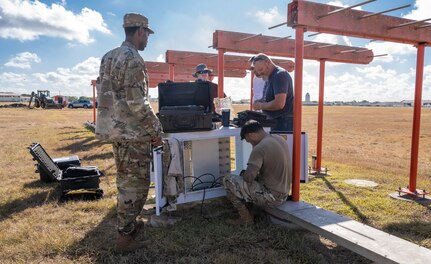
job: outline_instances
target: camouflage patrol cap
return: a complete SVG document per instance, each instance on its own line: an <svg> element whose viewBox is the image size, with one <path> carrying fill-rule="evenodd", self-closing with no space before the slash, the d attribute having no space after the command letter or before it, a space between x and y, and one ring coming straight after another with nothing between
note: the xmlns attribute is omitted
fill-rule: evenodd
<svg viewBox="0 0 431 264"><path fill-rule="evenodd" d="M125 14L123 20L123 28L130 27L139 27L141 26L148 29L151 35L152 34L155 32L149 27L148 18L143 15L135 13L127 13L129 14Z"/></svg>

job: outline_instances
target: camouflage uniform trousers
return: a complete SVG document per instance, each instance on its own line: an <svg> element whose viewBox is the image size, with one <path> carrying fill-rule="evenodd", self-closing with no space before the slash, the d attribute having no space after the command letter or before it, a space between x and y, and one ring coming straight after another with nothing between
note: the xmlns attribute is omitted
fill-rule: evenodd
<svg viewBox="0 0 431 264"><path fill-rule="evenodd" d="M146 201L150 184L150 178L151 146L149 142L123 141L113 143L113 149L117 170L117 187L118 191L117 202L117 228L120 233L126 234L130 234L135 230L136 224L136 218L140 213Z"/></svg>
<svg viewBox="0 0 431 264"><path fill-rule="evenodd" d="M251 203L260 207L276 207L280 205L286 201L287 197L286 195L273 195L270 190L261 183L257 181L250 183L245 182L242 176L234 175L228 175L223 179L225 188L228 193L228 198L231 195L246 203Z"/></svg>

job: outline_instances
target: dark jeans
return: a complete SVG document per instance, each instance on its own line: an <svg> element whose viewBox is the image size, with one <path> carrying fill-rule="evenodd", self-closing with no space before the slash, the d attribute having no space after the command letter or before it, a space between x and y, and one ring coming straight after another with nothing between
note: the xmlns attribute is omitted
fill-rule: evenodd
<svg viewBox="0 0 431 264"><path fill-rule="evenodd" d="M274 119L276 122L276 126L272 127L271 128L271 132L292 132L293 130L293 117L288 117L282 116Z"/></svg>

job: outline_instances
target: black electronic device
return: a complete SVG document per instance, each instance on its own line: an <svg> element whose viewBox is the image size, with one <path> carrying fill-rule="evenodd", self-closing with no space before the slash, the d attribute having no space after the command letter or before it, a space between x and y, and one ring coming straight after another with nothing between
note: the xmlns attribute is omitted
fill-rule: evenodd
<svg viewBox="0 0 431 264"><path fill-rule="evenodd" d="M214 108L213 101L216 96L217 98L217 91L218 87L217 84L207 81L199 81L197 82L175 82L159 83L158 87L159 105L159 113L163 107L176 106L191 106L191 105L204 107L204 112L214 112Z"/></svg>
<svg viewBox="0 0 431 264"><path fill-rule="evenodd" d="M173 82L161 83L158 85L159 99L159 111L157 115L165 132L180 132L189 131L208 130L212 129L212 121L214 110L213 100L217 95L217 85L211 82L205 81L200 81L198 82Z"/></svg>
<svg viewBox="0 0 431 264"><path fill-rule="evenodd" d="M271 119L268 119L266 115L260 112L247 110L243 110L245 111L238 112L237 115L238 116L237 120L233 120L236 122L234 122L238 127L242 127L247 121L251 120L255 120L262 124L262 126L267 127L272 127L276 125L276 121Z"/></svg>

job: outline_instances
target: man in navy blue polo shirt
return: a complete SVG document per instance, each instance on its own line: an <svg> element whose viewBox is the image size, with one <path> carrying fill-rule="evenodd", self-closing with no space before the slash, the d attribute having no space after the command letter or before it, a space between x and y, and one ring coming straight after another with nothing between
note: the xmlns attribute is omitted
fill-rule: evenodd
<svg viewBox="0 0 431 264"><path fill-rule="evenodd" d="M267 80L264 88L262 100L254 102L253 108L256 110L261 110L268 118L276 121L276 126L271 128L271 131L293 131L293 104L294 100L292 79L286 70L274 64L273 61L265 54L261 53L249 59L254 69L255 74L256 74Z"/></svg>

